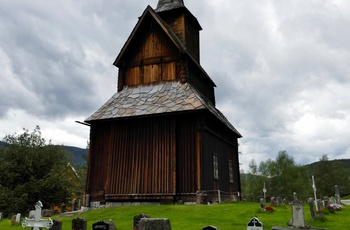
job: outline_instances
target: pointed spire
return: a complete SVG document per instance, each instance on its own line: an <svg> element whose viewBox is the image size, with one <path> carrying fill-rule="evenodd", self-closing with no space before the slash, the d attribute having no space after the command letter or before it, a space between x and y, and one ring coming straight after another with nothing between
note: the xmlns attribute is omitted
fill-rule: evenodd
<svg viewBox="0 0 350 230"><path fill-rule="evenodd" d="M157 7L155 11L158 12L171 10L176 8L185 7L183 0L159 0L158 3Z"/></svg>

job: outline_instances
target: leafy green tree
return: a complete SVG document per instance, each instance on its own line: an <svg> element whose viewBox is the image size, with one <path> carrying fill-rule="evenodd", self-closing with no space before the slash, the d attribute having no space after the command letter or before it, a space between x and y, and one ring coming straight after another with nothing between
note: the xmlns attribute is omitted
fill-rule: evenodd
<svg viewBox="0 0 350 230"><path fill-rule="evenodd" d="M265 178L260 173L258 169L259 169L257 165L255 160L254 159L250 161L249 166L249 170L248 174L244 177L245 179L242 187L243 189L243 193L245 197L248 201L257 201L259 198L263 196L263 191L262 193L263 185Z"/></svg>
<svg viewBox="0 0 350 230"><path fill-rule="evenodd" d="M292 156L288 155L287 151L280 151L275 161L271 161L268 167L270 181L269 185L271 186L270 189L275 195L288 196L292 195L294 191L295 192L300 195L308 195L311 191L311 186L310 181L307 176L307 171L305 167L296 164Z"/></svg>
<svg viewBox="0 0 350 230"><path fill-rule="evenodd" d="M38 126L31 132L24 129L23 133L19 134L7 135L4 139L6 146L0 150L0 209L6 214L11 213L24 212L33 209L33 205L39 200L47 207L54 205L58 205L65 201L66 198L70 196L70 189L73 185L70 179L70 174L67 169L67 165L70 160L70 157L61 146L55 146L45 140L41 134L40 127Z"/></svg>
<svg viewBox="0 0 350 230"><path fill-rule="evenodd" d="M265 161L260 162L259 167L253 159L249 165L250 171L246 178L244 190L246 194L250 193L255 194L256 198L264 196L262 191L264 182L266 187L268 196L292 196L293 192L296 192L297 194L306 196L312 194L311 179L308 178L306 168L303 166L297 165L294 160L293 157L288 155L287 151L280 151L277 156L275 160L269 159Z"/></svg>
<svg viewBox="0 0 350 230"><path fill-rule="evenodd" d="M315 178L315 182L317 190L317 194L321 197L326 196L334 196L335 192L335 185L339 186L341 195L343 195L347 192L349 183L349 179L348 174L343 164L339 161L329 161L328 157L327 155L323 155L315 166L313 174Z"/></svg>

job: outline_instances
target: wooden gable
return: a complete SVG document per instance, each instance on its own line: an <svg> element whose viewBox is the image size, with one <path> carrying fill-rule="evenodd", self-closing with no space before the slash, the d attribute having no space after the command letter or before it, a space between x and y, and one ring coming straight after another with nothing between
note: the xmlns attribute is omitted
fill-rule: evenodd
<svg viewBox="0 0 350 230"><path fill-rule="evenodd" d="M118 78L118 92L122 91L124 87L137 87L143 85L163 84L164 82L177 81L184 83L188 82L198 89L205 98L215 106L215 101L214 90L215 84L199 63L199 31L201 28L198 22L192 14L185 8L176 9L175 12L171 11L157 13L149 6L148 6L137 23L114 63L119 69ZM187 32L190 28L198 34L194 36L190 36L191 33ZM196 37L196 41L190 37Z"/></svg>
<svg viewBox="0 0 350 230"><path fill-rule="evenodd" d="M124 84L128 86L145 85L151 84L157 82L172 81L176 81L176 61L180 59L180 53L178 49L158 24L154 22L153 18L148 14L140 26L140 28L135 35L129 45L123 60L125 63L125 71Z"/></svg>

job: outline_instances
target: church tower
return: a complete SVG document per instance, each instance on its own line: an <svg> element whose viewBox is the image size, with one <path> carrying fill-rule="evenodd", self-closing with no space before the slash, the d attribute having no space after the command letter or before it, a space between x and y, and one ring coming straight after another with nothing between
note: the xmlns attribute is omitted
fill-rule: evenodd
<svg viewBox="0 0 350 230"><path fill-rule="evenodd" d="M113 64L119 68L118 83L118 91L122 90L126 87L136 87L142 85L150 85L161 84L165 82L176 81L183 83L190 83L195 86L205 99L215 106L215 101L214 88L216 85L205 71L200 65L200 56L199 31L203 30L197 20L185 6L182 0L160 0L155 11L149 5L142 15L126 43Z"/></svg>

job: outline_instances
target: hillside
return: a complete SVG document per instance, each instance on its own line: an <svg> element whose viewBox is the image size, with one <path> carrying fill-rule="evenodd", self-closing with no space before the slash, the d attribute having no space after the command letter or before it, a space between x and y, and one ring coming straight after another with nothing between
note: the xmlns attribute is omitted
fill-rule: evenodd
<svg viewBox="0 0 350 230"><path fill-rule="evenodd" d="M73 161L74 165L82 165L86 163L83 156L88 154L88 149L85 149L72 146L62 146L65 148L66 152L72 154ZM5 146L5 142L0 141L0 148L1 148Z"/></svg>
<svg viewBox="0 0 350 230"><path fill-rule="evenodd" d="M330 160L328 161L332 163L335 162L341 162L346 170L347 170L347 171L350 176L350 159L337 159L335 160ZM309 174L314 171L314 168L321 162L316 162L309 164L305 165Z"/></svg>

